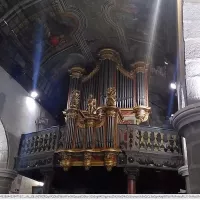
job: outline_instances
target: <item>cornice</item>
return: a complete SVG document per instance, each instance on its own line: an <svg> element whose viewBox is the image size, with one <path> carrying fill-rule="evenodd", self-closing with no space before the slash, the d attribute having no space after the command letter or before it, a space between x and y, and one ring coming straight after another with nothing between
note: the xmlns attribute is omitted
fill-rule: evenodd
<svg viewBox="0 0 200 200"><path fill-rule="evenodd" d="M200 121L200 103L194 103L196 104L192 104L188 106L187 106L184 108L175 113L173 118L172 121L173 126L176 130L180 131L181 129L182 128L187 125L197 121Z"/></svg>

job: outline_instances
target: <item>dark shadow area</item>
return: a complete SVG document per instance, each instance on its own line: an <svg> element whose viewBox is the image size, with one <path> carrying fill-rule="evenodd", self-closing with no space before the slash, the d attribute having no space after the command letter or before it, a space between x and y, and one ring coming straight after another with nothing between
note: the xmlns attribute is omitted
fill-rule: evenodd
<svg viewBox="0 0 200 200"><path fill-rule="evenodd" d="M179 194L177 193L181 190L179 189L185 189L185 183L183 178L180 175L179 176L177 171L168 171L152 169L140 169L140 175L137 182L137 193L140 194Z"/></svg>
<svg viewBox="0 0 200 200"><path fill-rule="evenodd" d="M67 172L65 172L61 169L56 170L56 172L52 187L52 193L63 194L125 194L127 190L126 188L127 188L126 176L124 173L122 168L113 168L111 172L109 172L103 167L94 167L87 171L82 167L73 167Z"/></svg>

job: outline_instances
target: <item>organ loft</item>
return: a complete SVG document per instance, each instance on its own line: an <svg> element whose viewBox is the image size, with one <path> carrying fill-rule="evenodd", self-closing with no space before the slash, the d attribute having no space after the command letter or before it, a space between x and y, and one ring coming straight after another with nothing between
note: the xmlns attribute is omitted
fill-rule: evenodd
<svg viewBox="0 0 200 200"><path fill-rule="evenodd" d="M0 6L0 111L0 193L91 194L173 194L199 191L198 176L198 155L193 152L198 152L198 131L190 125L193 119L198 120L197 109L190 106L199 101L198 84L198 67L199 59L195 60L190 56L200 47L185 53L188 67L185 69L182 20L187 20L187 26L191 22L182 16L183 0L42 0L38 1L28 0L2 0ZM192 31L192 26L186 30L185 36L200 34L197 30ZM195 91L189 90L197 85ZM194 138L190 133L197 134ZM189 43L195 41L188 39ZM185 76L185 70L189 75Z"/></svg>
<svg viewBox="0 0 200 200"><path fill-rule="evenodd" d="M106 48L98 51L98 59L94 68L91 72L87 73L86 69L80 65L72 66L68 71L70 80L67 98L67 106L63 113L65 117L65 125L51 128L34 133L22 135L20 145L19 154L16 160L16 169L22 174L37 180L43 175L44 182L43 193L60 193L64 192L71 193L79 191L86 193L102 193L106 192L115 193L136 193L136 184L140 171L145 174L156 173L160 174L162 170L173 173L183 163L180 145L180 139L173 130L154 127L150 126L151 107L149 107L149 93L148 89L149 71L152 64L139 61L131 64L130 70L126 70L123 65L119 53L112 49ZM82 185L74 187L69 185L74 178L78 184L82 181ZM106 184L108 188L101 191L99 188L101 184ZM117 190L123 182L123 189ZM99 177L98 173L106 179L98 178ZM94 186L93 181L100 182ZM86 179L92 179L89 184ZM182 182L177 178L176 182ZM103 182L108 181L109 185ZM69 182L65 183L65 178ZM120 177L118 181L116 177Z"/></svg>

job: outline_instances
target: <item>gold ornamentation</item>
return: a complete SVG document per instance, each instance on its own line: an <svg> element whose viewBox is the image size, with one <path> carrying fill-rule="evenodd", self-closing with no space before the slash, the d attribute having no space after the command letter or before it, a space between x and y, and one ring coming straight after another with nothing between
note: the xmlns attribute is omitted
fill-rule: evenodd
<svg viewBox="0 0 200 200"><path fill-rule="evenodd" d="M65 111L63 111L63 113L65 116L65 120L66 122L68 118L73 118L74 119L78 117L78 110L76 109L69 109Z"/></svg>
<svg viewBox="0 0 200 200"><path fill-rule="evenodd" d="M105 165L108 171L111 171L114 166L116 166L116 153L114 152L106 152L105 155L104 162L105 160Z"/></svg>
<svg viewBox="0 0 200 200"><path fill-rule="evenodd" d="M115 108L116 104L116 89L113 87L111 87L107 89L107 94L106 105L109 106L114 106Z"/></svg>
<svg viewBox="0 0 200 200"><path fill-rule="evenodd" d="M119 64L121 64L121 59L119 53L112 49L106 48L104 49L102 49L99 53L100 60L107 60L105 59L111 60L116 63Z"/></svg>
<svg viewBox="0 0 200 200"><path fill-rule="evenodd" d="M150 107L142 106L137 106L139 107L134 107L133 110L134 114L135 112L136 121L138 125L143 122L146 122L148 120L151 108Z"/></svg>
<svg viewBox="0 0 200 200"><path fill-rule="evenodd" d="M145 62L141 61L139 61L131 65L132 69L133 69L132 73L139 73L140 72L145 73L148 68L148 66Z"/></svg>
<svg viewBox="0 0 200 200"><path fill-rule="evenodd" d="M74 78L81 78L83 75L85 71L84 69L79 66L76 66L72 67L69 71L73 79Z"/></svg>
<svg viewBox="0 0 200 200"><path fill-rule="evenodd" d="M124 68L122 64L118 64L117 67L118 70L126 77L131 78L129 79L134 79L134 78L133 74L125 69Z"/></svg>
<svg viewBox="0 0 200 200"><path fill-rule="evenodd" d="M70 104L70 108L78 109L80 101L80 92L81 91L76 90L72 91Z"/></svg>
<svg viewBox="0 0 200 200"><path fill-rule="evenodd" d="M65 152L61 152L61 157L60 166L65 170L63 171L68 171L69 167L70 169L71 163L71 154L66 154Z"/></svg>
<svg viewBox="0 0 200 200"><path fill-rule="evenodd" d="M114 117L116 116L116 112L117 112L115 108L111 108L113 109L108 109L106 110L107 116Z"/></svg>
<svg viewBox="0 0 200 200"><path fill-rule="evenodd" d="M90 79L98 72L100 68L100 64L98 62L95 68L89 75L85 76L82 80L83 83L88 81Z"/></svg>
<svg viewBox="0 0 200 200"><path fill-rule="evenodd" d="M96 99L92 97L94 96L92 95L90 95L88 101L88 105L86 106L88 106L87 110L89 115L97 114L96 113L96 108L97 110L96 103Z"/></svg>
<svg viewBox="0 0 200 200"><path fill-rule="evenodd" d="M92 154L89 152L85 152L84 155L84 165L86 170L90 170L89 169L91 166Z"/></svg>

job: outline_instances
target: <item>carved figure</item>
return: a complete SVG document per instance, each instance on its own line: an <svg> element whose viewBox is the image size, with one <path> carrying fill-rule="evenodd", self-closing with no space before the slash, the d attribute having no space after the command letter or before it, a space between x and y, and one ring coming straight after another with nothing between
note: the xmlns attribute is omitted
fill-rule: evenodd
<svg viewBox="0 0 200 200"><path fill-rule="evenodd" d="M109 106L116 106L116 89L113 87L111 87L107 89L107 96L106 105Z"/></svg>
<svg viewBox="0 0 200 200"><path fill-rule="evenodd" d="M72 93L70 104L70 108L75 108L76 110L79 106L80 98L80 91L76 90L75 89Z"/></svg>
<svg viewBox="0 0 200 200"><path fill-rule="evenodd" d="M96 110L96 99L92 97L94 96L92 95L90 95L88 101L88 106L87 111L88 109L88 114L95 114Z"/></svg>

